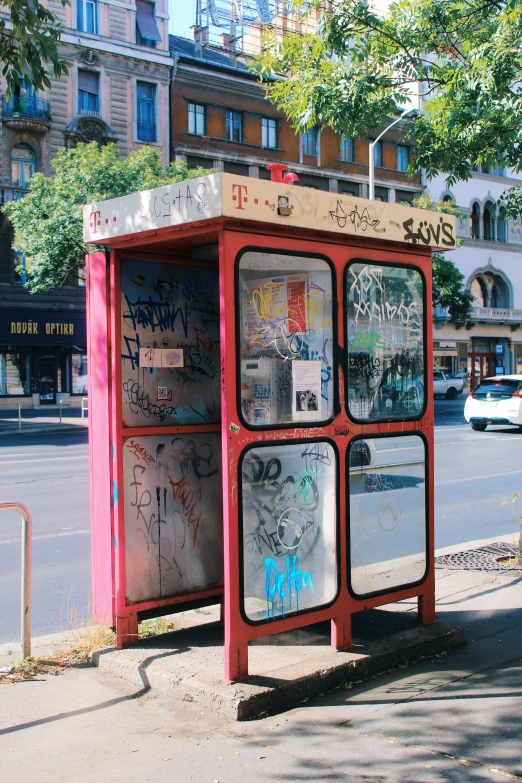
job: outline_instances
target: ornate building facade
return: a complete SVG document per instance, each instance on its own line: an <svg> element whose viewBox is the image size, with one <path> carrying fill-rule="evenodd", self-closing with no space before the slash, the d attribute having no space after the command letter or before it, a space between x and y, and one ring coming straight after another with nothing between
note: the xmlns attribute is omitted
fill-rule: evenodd
<svg viewBox="0 0 522 783"><path fill-rule="evenodd" d="M146 144L160 149L165 165L169 160L169 103L172 60L169 50L167 0L73 0L67 8L51 0L48 5L64 25L60 46L61 54L70 64L69 75L53 80L50 89L36 95L29 85L8 100L3 97L0 127L0 193L2 203L22 198L35 172L51 173L51 161L60 147L71 147L79 141L114 142L124 156ZM23 285L29 260L18 254L13 246L13 231L8 219L2 214L0 223L0 399L15 399L27 407L67 400L78 406L89 385L86 362L85 289L82 276L44 294L30 295ZM0 80L0 90L5 93L5 85Z"/></svg>
<svg viewBox="0 0 522 783"><path fill-rule="evenodd" d="M497 374L522 374L522 226L507 219L502 205L501 196L509 187L521 185L520 176L498 164L495 168L477 167L469 181L456 183L451 189L447 188L443 177L436 177L427 186L432 197L439 200L450 198L458 204L464 215L458 222L458 234L464 241L459 249L448 254L464 276L465 285L476 296L470 319L465 323L450 323L447 312L437 307L435 311L433 340L436 366L449 372L467 374L472 386L481 378Z"/></svg>

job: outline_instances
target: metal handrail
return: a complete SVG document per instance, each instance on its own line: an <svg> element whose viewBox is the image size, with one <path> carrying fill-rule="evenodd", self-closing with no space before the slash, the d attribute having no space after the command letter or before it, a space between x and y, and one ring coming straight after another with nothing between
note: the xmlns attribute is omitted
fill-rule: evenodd
<svg viewBox="0 0 522 783"><path fill-rule="evenodd" d="M24 660L31 655L31 574L32 552L32 520L29 512L25 505L15 502L5 502L0 504L0 511L7 511L11 510L18 511L22 520L22 533L21 564L22 568L21 587L21 660Z"/></svg>
<svg viewBox="0 0 522 783"><path fill-rule="evenodd" d="M81 415L82 420L86 411L87 411L88 414L88 400L87 396L82 398Z"/></svg>
<svg viewBox="0 0 522 783"><path fill-rule="evenodd" d="M16 405L18 408L18 429L21 430L21 404L13 401L14 402L2 402L1 401L0 406L11 406Z"/></svg>
<svg viewBox="0 0 522 783"><path fill-rule="evenodd" d="M70 407L70 401L68 400L66 401L60 400L58 404L59 406L59 423L62 424L62 407Z"/></svg>

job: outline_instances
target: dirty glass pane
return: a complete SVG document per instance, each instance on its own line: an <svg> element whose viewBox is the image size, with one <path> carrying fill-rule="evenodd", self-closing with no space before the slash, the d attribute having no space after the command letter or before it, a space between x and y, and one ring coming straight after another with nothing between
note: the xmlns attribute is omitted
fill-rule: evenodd
<svg viewBox="0 0 522 783"><path fill-rule="evenodd" d="M423 439L416 435L388 438L378 437L353 440L349 450L349 507L350 515L349 568L352 590L360 596L388 590L420 581L425 574L427 561L425 474L425 447Z"/></svg>
<svg viewBox="0 0 522 783"><path fill-rule="evenodd" d="M423 280L419 272L409 268L357 262L348 265L346 272L346 342L348 355L346 392L348 411L352 418L361 421L371 421L419 418L424 408L424 333Z"/></svg>
<svg viewBox="0 0 522 783"><path fill-rule="evenodd" d="M126 581L126 598L131 601L143 601L190 593L220 585L223 578L223 541L221 451L219 433L193 433L183 436L172 435L136 436L125 441L123 446L124 508Z"/></svg>
<svg viewBox="0 0 522 783"><path fill-rule="evenodd" d="M336 530L336 453L328 442L310 442L258 447L248 450L242 462L241 478L244 612L251 621L266 621L327 604L334 599L337 591Z"/></svg>
<svg viewBox="0 0 522 783"><path fill-rule="evenodd" d="M217 270L143 260L128 261L121 266L121 350L122 372L122 416L124 424L131 427L169 425L210 424L220 422L219 347L219 298Z"/></svg>
<svg viewBox="0 0 522 783"><path fill-rule="evenodd" d="M299 257L267 252L250 251L242 255L239 266L239 277L240 391L242 415L248 424L259 427L297 422L322 422L333 416L333 349L332 274L328 263L321 259ZM281 204L279 210L288 208Z"/></svg>

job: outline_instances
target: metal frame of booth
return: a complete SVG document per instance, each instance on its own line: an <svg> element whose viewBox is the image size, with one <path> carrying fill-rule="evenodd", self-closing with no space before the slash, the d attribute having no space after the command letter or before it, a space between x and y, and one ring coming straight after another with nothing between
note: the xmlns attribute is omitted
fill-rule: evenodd
<svg viewBox="0 0 522 783"><path fill-rule="evenodd" d="M348 265L354 263L415 270L424 283L424 379L432 364L431 267L431 247L415 242L390 242L373 235L351 233L347 236L324 228L289 226L222 214L204 219L137 232L130 230L100 240L110 245L110 251L91 254L88 264L88 330L90 389L90 455L94 618L116 627L118 646L130 645L137 637L139 618L222 601L225 641L225 680L238 681L248 676L248 645L252 640L327 620L331 621L333 649L345 650L351 647L351 616L356 612L406 599L417 598L419 619L423 623L435 622L433 507L433 397L426 393L423 407L416 416L358 422L347 408L347 382L346 277ZM218 269L219 283L221 424L123 426L122 410L120 270L125 259L140 259ZM126 594L123 443L131 437L207 433L221 433L224 581L208 588L152 599L129 600ZM293 421L254 427L241 409L238 281L240 260L246 250L325 260L332 273L334 350L331 371L334 392L333 413L326 421ZM325 604L253 620L246 611L242 575L244 569L241 514L242 462L256 449L318 443L330 444L335 460L335 592ZM347 453L360 439L385 439L389 448L399 437L420 436L425 453L425 481L426 569L413 582L363 594L355 590L350 578L350 471ZM194 248L218 245L217 262L190 259ZM86 224L93 227L92 214L99 214L97 205L86 209ZM244 179L222 174L224 185ZM262 187L272 186L275 197L278 184L263 182Z"/></svg>

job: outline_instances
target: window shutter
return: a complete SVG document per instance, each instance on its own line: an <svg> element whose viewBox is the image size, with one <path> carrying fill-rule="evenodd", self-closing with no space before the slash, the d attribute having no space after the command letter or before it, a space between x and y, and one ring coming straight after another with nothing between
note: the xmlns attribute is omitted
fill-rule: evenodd
<svg viewBox="0 0 522 783"><path fill-rule="evenodd" d="M154 4L146 1L147 0L136 0L136 22L140 33L143 39L160 42L161 38L154 14Z"/></svg>
<svg viewBox="0 0 522 783"><path fill-rule="evenodd" d="M78 70L78 89L98 96L99 75L97 72Z"/></svg>

